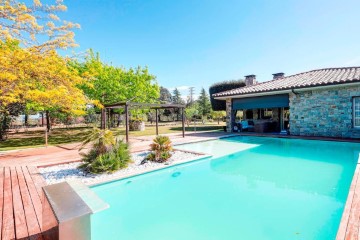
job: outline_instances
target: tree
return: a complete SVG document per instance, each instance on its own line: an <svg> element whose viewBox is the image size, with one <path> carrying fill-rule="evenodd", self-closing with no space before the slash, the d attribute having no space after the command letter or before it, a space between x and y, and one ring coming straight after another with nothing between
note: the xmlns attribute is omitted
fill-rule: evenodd
<svg viewBox="0 0 360 240"><path fill-rule="evenodd" d="M173 91L173 93L172 102L176 104L184 104L184 100L182 99L180 91L176 88Z"/></svg>
<svg viewBox="0 0 360 240"><path fill-rule="evenodd" d="M72 30L80 27L80 25L67 21L63 21L59 18L58 13L66 11L67 7L62 2L62 0L56 0L54 4L44 4L39 0L34 0L32 5L27 5L23 2L15 0L0 0L0 39L4 42L9 39L18 40L21 44L27 48L33 48L43 52L60 48L64 49L77 46L74 39L75 34Z"/></svg>
<svg viewBox="0 0 360 240"><path fill-rule="evenodd" d="M226 112L224 111L211 111L211 113L210 113L212 118L217 120L218 124L220 124L220 120L224 118L226 116Z"/></svg>
<svg viewBox="0 0 360 240"><path fill-rule="evenodd" d="M209 114L211 110L211 106L209 98L209 96L205 90L206 89L202 88L199 98L197 102L198 102L198 110L200 115L204 117L208 115Z"/></svg>
<svg viewBox="0 0 360 240"><path fill-rule="evenodd" d="M87 100L82 91L77 86L83 83L84 79L80 77L75 69L68 65L68 59L60 57L54 50L48 51L44 53L34 49L24 49L20 47L18 41L8 41L4 42L0 41L0 110L1 114L8 115L7 108L10 104L24 104L27 109L39 111L47 111L47 117L49 112L54 110L76 115L83 114Z"/></svg>
<svg viewBox="0 0 360 240"><path fill-rule="evenodd" d="M189 94L187 98L187 102L186 105L188 106L192 106L194 102L194 92L195 88L193 87L189 87Z"/></svg>
<svg viewBox="0 0 360 240"><path fill-rule="evenodd" d="M218 100L214 99L212 95L216 93L217 93L234 89L239 88L245 86L245 82L244 81L239 79L239 80L224 81L216 83L210 86L209 91L212 109L215 111L227 110L226 109L226 102L223 100Z"/></svg>
<svg viewBox="0 0 360 240"><path fill-rule="evenodd" d="M159 101L162 103L171 103L172 101L172 96L170 92L167 88L160 86L160 94Z"/></svg>
<svg viewBox="0 0 360 240"><path fill-rule="evenodd" d="M72 30L81 26L67 21L61 21L57 14L59 12L66 11L66 6L62 4L62 0L58 0L53 4L49 4L43 5L40 0L34 0L32 6L16 0L0 0L0 112L2 122L8 122L9 114L14 114L11 110L10 106L17 105L25 106L27 110L31 109L44 111L48 112L53 109L60 110L67 113L76 114L82 113L86 100L82 92L76 87L82 80L74 69L70 68L68 64L68 59L61 58L54 50L59 48L63 49L76 46ZM3 132L6 127L0 127L0 138L3 139Z"/></svg>
<svg viewBox="0 0 360 240"><path fill-rule="evenodd" d="M194 104L193 106L189 107L186 108L185 111L186 122L189 128L190 124L190 122L195 119L195 117L199 114L197 108L197 106L194 106L195 105L197 104Z"/></svg>
<svg viewBox="0 0 360 240"><path fill-rule="evenodd" d="M125 69L121 67L117 67L106 64L101 61L98 53L95 54L91 49L84 62L75 61L71 64L78 70L80 75L89 79L89 81L79 86L89 98L95 101L100 108L104 104L108 104L130 100L141 102L156 102L159 97L159 88L155 76L150 74L147 68L143 68L139 66L135 68Z"/></svg>

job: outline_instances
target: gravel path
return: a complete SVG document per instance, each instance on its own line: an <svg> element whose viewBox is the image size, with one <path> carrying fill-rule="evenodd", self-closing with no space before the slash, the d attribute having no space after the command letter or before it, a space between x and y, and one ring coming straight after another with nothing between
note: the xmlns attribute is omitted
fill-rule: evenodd
<svg viewBox="0 0 360 240"><path fill-rule="evenodd" d="M130 176L146 172L157 169L163 168L169 165L191 161L204 156L192 153L180 151L174 151L172 156L167 163L158 163L149 161L144 164L140 164L145 157L149 153L149 151L132 154L132 158L133 162L127 168L119 170L111 174L95 174L87 173L77 167L81 164L79 163L73 163L65 164L42 168L39 168L39 171L42 175L48 184L52 184L62 182L66 180L70 180L79 179L84 183L90 185Z"/></svg>

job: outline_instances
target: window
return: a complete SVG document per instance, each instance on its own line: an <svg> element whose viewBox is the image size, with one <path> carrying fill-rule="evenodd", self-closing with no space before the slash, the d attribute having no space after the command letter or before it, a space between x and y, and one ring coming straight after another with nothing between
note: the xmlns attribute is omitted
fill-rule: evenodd
<svg viewBox="0 0 360 240"><path fill-rule="evenodd" d="M360 97L354 97L353 100L353 123L354 127L359 128L360 128Z"/></svg>

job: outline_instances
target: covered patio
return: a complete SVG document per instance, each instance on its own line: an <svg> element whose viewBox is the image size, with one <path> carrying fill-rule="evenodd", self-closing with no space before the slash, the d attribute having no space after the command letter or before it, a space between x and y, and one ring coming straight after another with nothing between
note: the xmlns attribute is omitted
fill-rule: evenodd
<svg viewBox="0 0 360 240"><path fill-rule="evenodd" d="M110 109L124 109L125 113L125 117L126 141L129 142L129 111L132 109L146 109L155 110L156 128L156 135L160 134L159 133L159 119L158 117L159 113L159 109L179 109L181 113L182 129L182 136L184 139L185 135L185 118L184 111L185 105L177 104L168 104L146 103L139 103L127 101L128 102L122 102L113 104L109 104L105 105L104 106L101 113L101 128L104 129L107 127L107 114L109 117L109 113Z"/></svg>
<svg viewBox="0 0 360 240"><path fill-rule="evenodd" d="M233 99L232 104L232 121L233 131L244 131L260 133L281 133L286 134L289 126L289 99L288 94L282 94L280 95L273 95L253 97L241 98L237 98Z"/></svg>

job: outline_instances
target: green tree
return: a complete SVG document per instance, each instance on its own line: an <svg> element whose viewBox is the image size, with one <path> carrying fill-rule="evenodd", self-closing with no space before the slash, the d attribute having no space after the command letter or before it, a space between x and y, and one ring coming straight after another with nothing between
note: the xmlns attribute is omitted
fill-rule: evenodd
<svg viewBox="0 0 360 240"><path fill-rule="evenodd" d="M172 101L172 96L170 92L167 88L160 86L160 94L159 101L162 103L171 103Z"/></svg>
<svg viewBox="0 0 360 240"><path fill-rule="evenodd" d="M205 117L210 114L211 108L211 106L209 96L205 90L206 89L202 88L199 98L197 102L198 102L198 110L200 115L204 117Z"/></svg>
<svg viewBox="0 0 360 240"><path fill-rule="evenodd" d="M183 104L185 103L181 96L181 93L180 92L176 87L173 91L173 93L172 102L178 104Z"/></svg>
<svg viewBox="0 0 360 240"><path fill-rule="evenodd" d="M211 114L212 119L216 119L218 123L219 124L220 124L220 120L226 116L226 112L224 111L211 111L210 116Z"/></svg>
<svg viewBox="0 0 360 240"><path fill-rule="evenodd" d="M195 120L196 116L199 114L198 109L198 107L196 103L194 104L192 105L194 106L187 107L185 110L186 124L187 122L188 127L189 127L192 120L196 121Z"/></svg>
<svg viewBox="0 0 360 240"><path fill-rule="evenodd" d="M90 99L94 100L100 108L104 104L108 104L130 100L138 102L143 102L152 103L157 101L159 97L159 88L155 76L149 73L148 69L140 66L133 68L127 69L120 67L111 66L102 62L98 54L90 50L89 54L83 63L77 62L73 62L82 76L88 79L87 83L80 85L80 87Z"/></svg>

